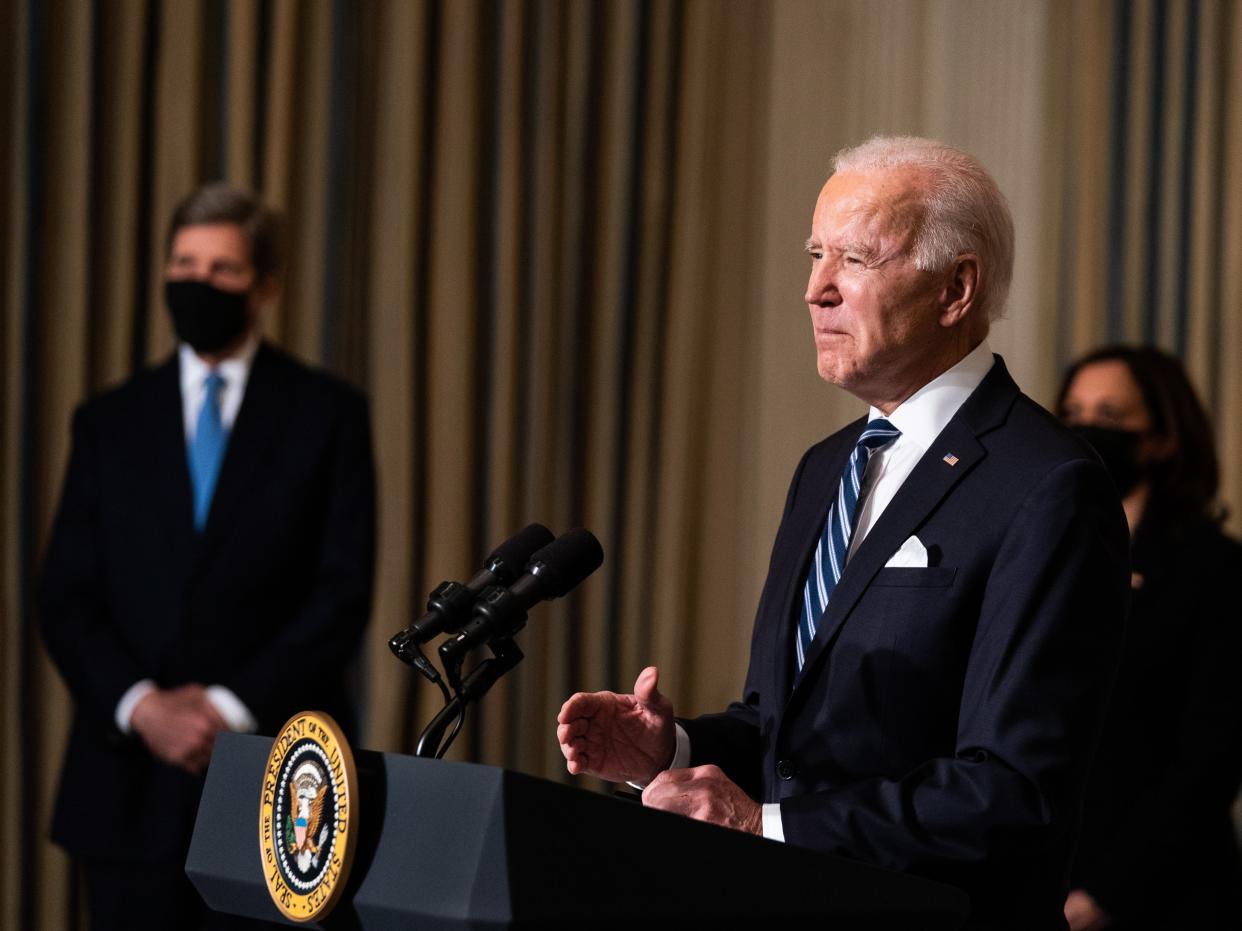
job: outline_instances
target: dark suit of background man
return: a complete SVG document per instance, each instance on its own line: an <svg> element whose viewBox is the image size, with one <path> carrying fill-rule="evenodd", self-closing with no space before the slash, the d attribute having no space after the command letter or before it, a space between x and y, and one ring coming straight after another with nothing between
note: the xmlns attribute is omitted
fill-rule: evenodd
<svg viewBox="0 0 1242 931"><path fill-rule="evenodd" d="M352 719L344 679L370 612L374 558L374 471L366 400L329 375L311 370L261 340L260 316L278 289L276 218L249 195L219 183L199 189L178 206L168 232L165 295L181 345L167 362L82 405L75 415L71 458L42 578L42 625L47 646L74 698L75 710L52 826L52 838L84 864L92 923L97 928L185 928L209 919L182 870L206 767L216 734L225 729L272 734L292 713L309 708L326 710L348 728Z"/></svg>
<svg viewBox="0 0 1242 931"><path fill-rule="evenodd" d="M879 137L839 155L815 207L810 238L811 273L806 292L820 375L871 405L870 414L809 449L794 473L755 622L749 670L741 700L723 713L677 722L650 666L639 675L633 696L607 692L573 695L560 712L558 734L569 771L645 783L644 804L797 844L951 882L971 894L973 927L1059 929L1084 786L1120 644L1128 576L1126 528L1117 494L1096 456L1019 390L986 342L990 319L1003 309L1013 261L1013 223L998 187L976 159L938 142ZM868 449L853 512L842 484L859 441ZM833 589L833 513L846 515L839 581Z"/></svg>

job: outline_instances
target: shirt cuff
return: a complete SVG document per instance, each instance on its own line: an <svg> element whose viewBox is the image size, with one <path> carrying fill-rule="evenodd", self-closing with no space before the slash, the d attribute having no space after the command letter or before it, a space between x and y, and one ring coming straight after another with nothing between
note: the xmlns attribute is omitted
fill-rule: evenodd
<svg viewBox="0 0 1242 931"><path fill-rule="evenodd" d="M673 769L685 768L689 766L691 759L691 752L689 736L680 723L675 723L675 731L676 741L674 757L668 768Z"/></svg>
<svg viewBox="0 0 1242 931"><path fill-rule="evenodd" d="M114 712L114 720L118 730L127 735L132 733L132 713L139 702L156 688L156 682L151 679L143 679L136 682L127 689L118 702Z"/></svg>
<svg viewBox="0 0 1242 931"><path fill-rule="evenodd" d="M764 803L762 807L762 831L765 838L781 842L785 841L780 807L780 803Z"/></svg>
<svg viewBox="0 0 1242 931"><path fill-rule="evenodd" d="M667 769L673 769L684 768L688 766L691 758L690 753L690 743L688 735L680 724L675 722L675 753ZM630 781L626 784L639 791L644 790L647 784Z"/></svg>
<svg viewBox="0 0 1242 931"><path fill-rule="evenodd" d="M246 705L229 688L219 685L211 685L206 688L206 697L219 713L231 731L242 733L256 733L258 724L256 720Z"/></svg>

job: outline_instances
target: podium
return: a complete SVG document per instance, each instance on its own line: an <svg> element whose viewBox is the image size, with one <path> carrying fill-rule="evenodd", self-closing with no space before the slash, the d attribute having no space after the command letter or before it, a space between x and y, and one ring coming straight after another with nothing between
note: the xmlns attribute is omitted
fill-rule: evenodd
<svg viewBox="0 0 1242 931"><path fill-rule="evenodd" d="M968 897L952 887L779 843L642 807L635 803L488 766L361 751L356 754L358 841L343 899L323 921L302 926L329 929L483 929L595 923L604 925L774 918L814 919L828 929L958 929L967 918ZM259 841L260 792L271 738L224 733L216 740L185 871L211 909L285 924L266 888Z"/></svg>

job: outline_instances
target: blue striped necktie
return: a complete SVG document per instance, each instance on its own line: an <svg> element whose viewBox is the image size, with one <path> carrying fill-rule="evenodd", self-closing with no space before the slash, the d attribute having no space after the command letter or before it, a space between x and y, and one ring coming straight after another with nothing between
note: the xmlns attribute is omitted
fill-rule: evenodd
<svg viewBox="0 0 1242 931"><path fill-rule="evenodd" d="M193 488L194 522L195 529L201 532L205 526L228 437L223 424L221 409L221 393L225 383L221 375L213 371L205 379L205 395L196 424L194 436L189 446L189 462Z"/></svg>
<svg viewBox="0 0 1242 931"><path fill-rule="evenodd" d="M859 438L841 478L836 496L830 507L804 586L796 646L796 668L800 673L830 598L842 574L849 551L863 477L871 454L900 436L900 431L885 419L876 419L869 422Z"/></svg>

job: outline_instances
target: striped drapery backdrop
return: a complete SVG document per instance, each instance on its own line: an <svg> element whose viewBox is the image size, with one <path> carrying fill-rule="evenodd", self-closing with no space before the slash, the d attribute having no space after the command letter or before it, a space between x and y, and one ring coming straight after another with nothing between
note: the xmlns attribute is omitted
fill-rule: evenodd
<svg viewBox="0 0 1242 931"><path fill-rule="evenodd" d="M1057 320L1056 362L1059 368L1091 347L1106 342L1156 344L1183 358L1214 422L1223 464L1222 498L1236 507L1242 503L1242 259L1242 182L1236 169L1242 162L1242 122L1237 93L1242 84L1242 11L1235 3L1212 0L1114 0L1108 3L1066 5L1066 69L1056 75L1055 105L1064 113L1066 130L1059 144L1059 170L1063 173L1059 229L1060 253L1055 276L1068 300L1055 301Z"/></svg>
<svg viewBox="0 0 1242 931"><path fill-rule="evenodd" d="M0 636L6 764L0 784L0 926L74 928L80 903L72 868L45 837L68 719L68 696L41 649L31 592L65 467L73 406L173 350L160 292L164 228L174 202L199 183L217 177L254 188L287 215L289 259L282 297L264 325L271 340L359 385L371 395L381 494L376 603L360 667L367 748L408 752L440 699L387 653L386 638L418 614L427 591L443 579L468 577L491 546L531 520L594 530L607 561L574 597L537 609L519 641L528 658L473 714L452 755L563 779L553 728L558 705L575 688L625 688L652 661L680 712L716 710L741 691L753 612L787 481L804 447L859 413L858 402L818 382L801 294L807 267L800 247L833 151L878 131L935 135L975 152L995 173L1015 208L1019 256L1009 314L991 338L1029 394L1046 403L1067 360L1106 339L1151 340L1183 355L1219 426L1227 503L1242 504L1242 180L1228 168L1242 161L1242 14L1227 0L586 0L13 0L0 6L0 196L4 250L0 273Z"/></svg>

